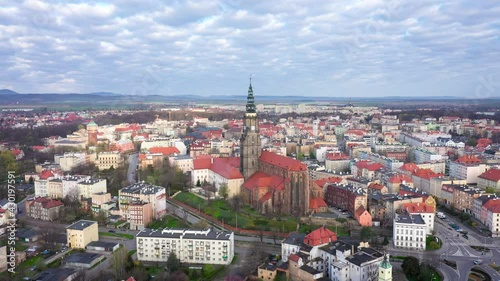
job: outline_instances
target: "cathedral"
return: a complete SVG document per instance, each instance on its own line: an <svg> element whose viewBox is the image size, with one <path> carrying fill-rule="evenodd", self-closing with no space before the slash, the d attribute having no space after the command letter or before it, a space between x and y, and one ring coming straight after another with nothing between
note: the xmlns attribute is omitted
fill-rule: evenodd
<svg viewBox="0 0 500 281"><path fill-rule="evenodd" d="M311 193L308 174L308 170L305 164L295 159L279 155L266 151L262 151L259 129L259 121L256 109L251 81L248 91L246 109L243 122L243 129L240 141L240 171L244 178L244 182L241 188L241 192L245 197L246 203L251 205L262 213L273 214L285 214L302 215L308 213Z"/></svg>

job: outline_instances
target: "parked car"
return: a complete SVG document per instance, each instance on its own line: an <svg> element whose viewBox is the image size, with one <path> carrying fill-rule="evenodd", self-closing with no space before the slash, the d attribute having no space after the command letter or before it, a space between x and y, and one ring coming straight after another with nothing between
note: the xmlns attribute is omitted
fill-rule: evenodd
<svg viewBox="0 0 500 281"><path fill-rule="evenodd" d="M472 262L476 265L479 265L483 262L480 260L475 260Z"/></svg>
<svg viewBox="0 0 500 281"><path fill-rule="evenodd" d="M461 235L466 239L468 239L468 235L466 234Z"/></svg>
<svg viewBox="0 0 500 281"><path fill-rule="evenodd" d="M117 232L114 230L109 230L108 232L113 233Z"/></svg>

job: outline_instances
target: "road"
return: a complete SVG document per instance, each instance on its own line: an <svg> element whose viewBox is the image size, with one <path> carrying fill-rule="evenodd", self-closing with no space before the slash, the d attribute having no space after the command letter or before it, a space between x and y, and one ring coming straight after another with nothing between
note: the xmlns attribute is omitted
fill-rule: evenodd
<svg viewBox="0 0 500 281"><path fill-rule="evenodd" d="M129 156L128 160L129 164L127 178L129 183L132 184L136 182L136 173L138 162L138 153L135 153L130 155Z"/></svg>
<svg viewBox="0 0 500 281"><path fill-rule="evenodd" d="M426 260L433 264L439 264L438 268L445 276L445 280L467 281L471 268L475 267L479 268L490 275L493 280L500 280L500 274L488 265L494 262L500 265L500 241L497 239L486 238L474 233L469 233L469 239L465 239L456 231L449 227L448 222L436 218L435 225L436 236L443 240L443 245L441 249L430 252L423 252L399 249L394 249L391 245L389 248L390 255L414 256L422 260ZM491 250L487 253L483 253L470 247L471 245L484 246ZM456 270L441 261L447 260L456 262L457 266ZM482 264L478 265L474 265L474 260L481 260ZM453 222L466 229L461 223L452 219ZM481 239L487 243L481 242Z"/></svg>

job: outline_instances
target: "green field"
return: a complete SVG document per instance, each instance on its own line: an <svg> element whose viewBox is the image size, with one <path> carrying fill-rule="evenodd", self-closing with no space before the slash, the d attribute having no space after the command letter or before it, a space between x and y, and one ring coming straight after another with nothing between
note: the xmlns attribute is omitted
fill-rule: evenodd
<svg viewBox="0 0 500 281"><path fill-rule="evenodd" d="M184 222L172 216L167 215L160 220L153 221L148 227L148 228L153 229L176 228L184 228L189 226Z"/></svg>
<svg viewBox="0 0 500 281"><path fill-rule="evenodd" d="M176 199L215 218L224 223L229 225L247 229L282 232L287 232L296 231L297 227L297 219L292 217L268 218L248 206L240 208L239 213L232 210L230 203L221 199L216 199L209 202L191 193L183 192L175 196Z"/></svg>
<svg viewBox="0 0 500 281"><path fill-rule="evenodd" d="M113 237L129 239L133 239L134 237L134 235L128 234L119 233L103 232L99 232L99 235L102 236Z"/></svg>

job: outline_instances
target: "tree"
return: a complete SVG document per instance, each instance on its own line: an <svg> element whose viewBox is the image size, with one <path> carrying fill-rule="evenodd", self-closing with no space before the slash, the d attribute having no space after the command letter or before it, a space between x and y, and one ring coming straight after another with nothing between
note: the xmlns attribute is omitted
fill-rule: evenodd
<svg viewBox="0 0 500 281"><path fill-rule="evenodd" d="M370 227L363 227L361 230L361 234L360 232L361 237L360 237L362 241L370 241L374 234L372 228Z"/></svg>
<svg viewBox="0 0 500 281"><path fill-rule="evenodd" d="M382 246L387 246L389 243L388 237L386 236L384 236L384 239L382 244L384 245Z"/></svg>
<svg viewBox="0 0 500 281"><path fill-rule="evenodd" d="M408 278L414 277L418 277L420 274L420 264L418 259L412 256L407 256L404 260L401 266L402 266L403 271Z"/></svg>
<svg viewBox="0 0 500 281"><path fill-rule="evenodd" d="M115 278L121 280L126 278L127 272L127 268L130 267L128 251L126 247L124 246L116 250L111 257L111 268Z"/></svg>
<svg viewBox="0 0 500 281"><path fill-rule="evenodd" d="M487 187L485 191L487 192L485 193L489 193L492 194L496 193L496 192L495 188L491 187Z"/></svg>
<svg viewBox="0 0 500 281"><path fill-rule="evenodd" d="M172 251L169 255L167 262L167 268L168 268L170 272L174 272L178 271L181 265L179 260L174 252Z"/></svg>
<svg viewBox="0 0 500 281"><path fill-rule="evenodd" d="M241 204L241 195L235 195L230 199L230 203L233 211L237 213L238 212L239 212Z"/></svg>
<svg viewBox="0 0 500 281"><path fill-rule="evenodd" d="M176 271L169 276L167 280L170 281L189 281L189 277L182 271L178 270L179 271Z"/></svg>
<svg viewBox="0 0 500 281"><path fill-rule="evenodd" d="M196 183L196 185L197 187L201 187L201 183L199 178Z"/></svg>
<svg viewBox="0 0 500 281"><path fill-rule="evenodd" d="M224 183L220 185L219 190L219 195L225 200L227 200L228 194L228 188L227 184Z"/></svg>
<svg viewBox="0 0 500 281"><path fill-rule="evenodd" d="M149 279L149 275L146 270L143 266L134 266L130 274L132 276L137 280L147 280Z"/></svg>

